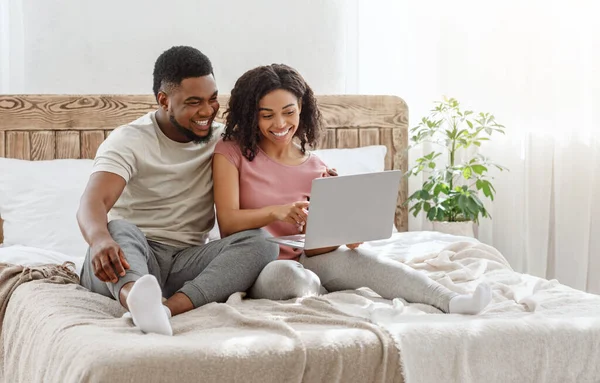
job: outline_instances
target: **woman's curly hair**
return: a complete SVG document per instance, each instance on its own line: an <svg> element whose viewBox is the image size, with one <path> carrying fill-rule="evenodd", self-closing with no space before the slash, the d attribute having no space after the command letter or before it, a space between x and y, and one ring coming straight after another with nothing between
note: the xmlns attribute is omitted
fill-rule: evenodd
<svg viewBox="0 0 600 383"><path fill-rule="evenodd" d="M259 102L266 94L278 89L286 90L295 95L301 104L299 127L293 136L299 138L302 154L306 151L305 147L307 143L314 148L320 135L321 123L321 115L317 105L316 99L312 90L303 78L295 69L283 64L273 64L266 66L261 66L248 71L237 80L229 98L228 107L224 114L226 118L226 128L223 134L224 140L232 140L238 143L242 153L249 161L253 160L258 149L258 143L261 138L261 133L258 128Z"/></svg>

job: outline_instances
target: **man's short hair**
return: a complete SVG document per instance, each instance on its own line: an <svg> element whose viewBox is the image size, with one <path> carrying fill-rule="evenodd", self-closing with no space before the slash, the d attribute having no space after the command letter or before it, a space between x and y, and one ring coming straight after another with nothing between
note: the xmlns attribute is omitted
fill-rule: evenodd
<svg viewBox="0 0 600 383"><path fill-rule="evenodd" d="M189 46L174 46L161 54L156 61L153 74L153 89L156 99L160 90L167 91L168 88L179 86L183 80L187 78L207 76L213 74L213 68L209 58L197 49Z"/></svg>

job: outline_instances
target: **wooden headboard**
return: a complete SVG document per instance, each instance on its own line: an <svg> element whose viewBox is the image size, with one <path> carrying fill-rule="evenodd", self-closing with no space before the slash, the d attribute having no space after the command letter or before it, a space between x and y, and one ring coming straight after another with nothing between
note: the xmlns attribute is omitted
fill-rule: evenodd
<svg viewBox="0 0 600 383"><path fill-rule="evenodd" d="M97 148L112 129L129 122L156 108L155 98L150 95L0 95L0 157L35 160L94 158ZM325 131L317 148L350 148L381 144L387 147L385 168L407 171L408 109L406 103L400 98L391 96L341 95L316 96L325 121ZM399 231L408 231L408 220L407 209L401 205L406 199L408 190L406 180L402 179L394 222ZM228 96L219 96L221 107L218 118L222 122L222 114L226 108ZM0 217L0 243L2 243L2 221Z"/></svg>

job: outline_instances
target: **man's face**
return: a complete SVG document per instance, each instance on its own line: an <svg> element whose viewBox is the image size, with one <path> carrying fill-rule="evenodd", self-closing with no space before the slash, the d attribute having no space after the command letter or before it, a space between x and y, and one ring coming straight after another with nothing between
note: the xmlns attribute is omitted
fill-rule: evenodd
<svg viewBox="0 0 600 383"><path fill-rule="evenodd" d="M183 134L192 141L196 143L203 143L209 141L212 136L212 123L218 112L220 105L217 98L218 92L216 83L212 74L208 76L188 78L183 80L179 86L170 91L168 97L168 108L167 112L171 123Z"/></svg>

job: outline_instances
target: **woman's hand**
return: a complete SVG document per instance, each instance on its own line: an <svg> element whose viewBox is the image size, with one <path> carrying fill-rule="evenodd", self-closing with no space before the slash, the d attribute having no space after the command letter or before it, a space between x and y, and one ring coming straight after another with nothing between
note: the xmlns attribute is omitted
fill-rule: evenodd
<svg viewBox="0 0 600 383"><path fill-rule="evenodd" d="M351 250L358 248L363 242L358 242L360 243L347 244L347 245L345 246Z"/></svg>
<svg viewBox="0 0 600 383"><path fill-rule="evenodd" d="M299 226L305 226L308 214L308 210L307 209L310 203L307 201L298 201L291 204L274 206L271 214L276 220L281 221L287 222Z"/></svg>

